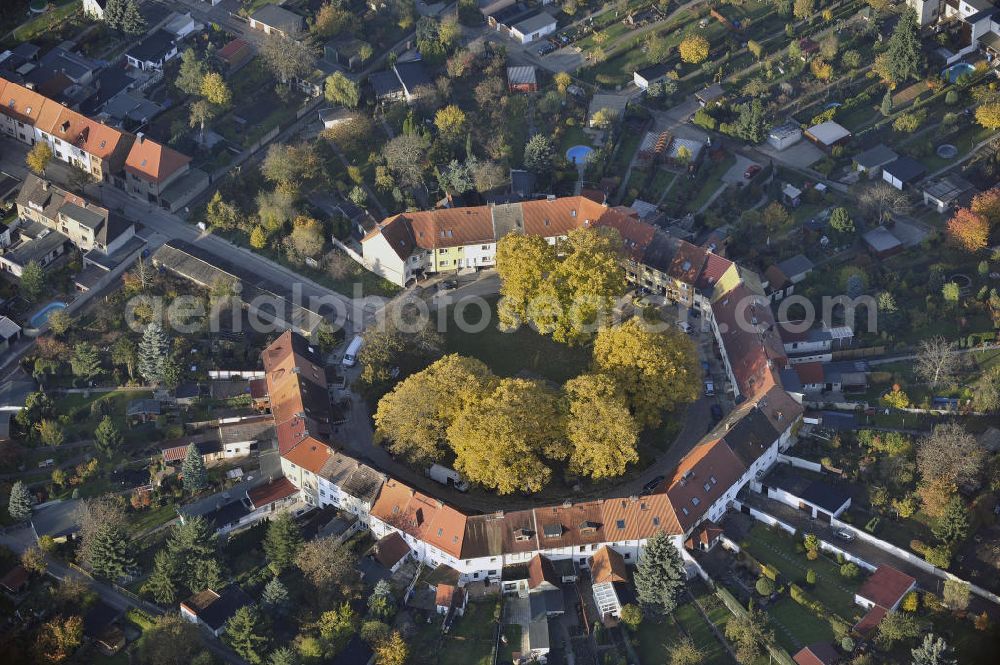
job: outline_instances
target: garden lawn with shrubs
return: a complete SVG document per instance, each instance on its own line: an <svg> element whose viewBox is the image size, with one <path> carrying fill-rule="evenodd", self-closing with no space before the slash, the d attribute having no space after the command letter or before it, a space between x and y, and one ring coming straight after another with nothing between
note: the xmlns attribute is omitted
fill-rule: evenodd
<svg viewBox="0 0 1000 665"><path fill-rule="evenodd" d="M779 644L792 654L804 646L818 642L834 642L834 632L829 623L819 618L788 596L783 596L776 602L767 606L766 611L775 630L775 635Z"/></svg>
<svg viewBox="0 0 1000 665"><path fill-rule="evenodd" d="M756 524L748 535L745 549L751 557L778 570L781 576L779 582L783 584L797 584L811 597L818 601L830 611L849 621L856 615L860 614L860 609L854 602L855 592L861 583L861 577L849 579L840 575L840 565L823 554L811 561L807 559L806 552L798 552L791 535ZM805 583L808 569L815 570L817 582L813 586Z"/></svg>
<svg viewBox="0 0 1000 665"><path fill-rule="evenodd" d="M679 606L674 612L674 617L683 629L705 656L704 663L708 665L732 665L733 661L729 655L725 647L716 637L711 628L693 602L688 602Z"/></svg>

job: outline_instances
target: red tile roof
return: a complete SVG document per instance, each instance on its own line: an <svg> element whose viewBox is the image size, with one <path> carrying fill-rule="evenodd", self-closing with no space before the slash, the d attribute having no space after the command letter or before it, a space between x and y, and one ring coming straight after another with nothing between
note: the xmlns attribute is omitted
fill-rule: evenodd
<svg viewBox="0 0 1000 665"><path fill-rule="evenodd" d="M462 600L465 593L461 588L447 584L440 583L436 586L435 602L436 606L450 608L462 605Z"/></svg>
<svg viewBox="0 0 1000 665"><path fill-rule="evenodd" d="M409 546L398 532L393 531L378 540L375 546L375 559L383 566L390 569L411 551Z"/></svg>
<svg viewBox="0 0 1000 665"><path fill-rule="evenodd" d="M313 473L318 474L334 451L329 445L313 437L308 437L281 455L294 464Z"/></svg>
<svg viewBox="0 0 1000 665"><path fill-rule="evenodd" d="M708 291L714 288L717 283L723 276L733 265L732 261L717 254L709 252L706 256L706 260L696 283L697 288Z"/></svg>
<svg viewBox="0 0 1000 665"><path fill-rule="evenodd" d="M722 440L700 442L681 461L668 482L667 494L680 527L679 533L685 532L699 522L711 505L721 497L742 475L746 468L730 447Z"/></svg>
<svg viewBox="0 0 1000 665"><path fill-rule="evenodd" d="M191 158L152 140L139 136L132 145L125 163L125 170L140 178L149 182L159 183L164 181L191 162Z"/></svg>
<svg viewBox="0 0 1000 665"><path fill-rule="evenodd" d="M760 393L774 383L773 372L785 366L787 362L783 344L776 330L769 303L764 297L754 292L744 281L711 304L712 310L721 334L722 342L740 392L743 396L751 396Z"/></svg>
<svg viewBox="0 0 1000 665"><path fill-rule="evenodd" d="M865 582L858 591L857 595L873 603L877 606L890 610L894 610L906 594L915 584L916 580L912 577L888 565L881 565L875 571Z"/></svg>
<svg viewBox="0 0 1000 665"><path fill-rule="evenodd" d="M544 581L556 587L560 586L560 578L556 575L551 561L546 557L537 553L529 562L528 566L529 582L529 589L537 589Z"/></svg>
<svg viewBox="0 0 1000 665"><path fill-rule="evenodd" d="M607 546L602 546L591 558L590 565L593 584L624 582L628 582L628 571L622 555Z"/></svg>
<svg viewBox="0 0 1000 665"><path fill-rule="evenodd" d="M809 362L807 363L799 363L792 365L800 381L803 385L816 384L822 384L824 381L824 372L822 363L818 362Z"/></svg>
<svg viewBox="0 0 1000 665"><path fill-rule="evenodd" d="M300 491L287 478L282 477L269 483L252 488L247 493L249 499L254 509L258 509L262 507L293 495Z"/></svg>
<svg viewBox="0 0 1000 665"><path fill-rule="evenodd" d="M222 47L216 54L218 58L227 62L232 58L240 53L244 49L250 46L248 41L238 38L237 38L232 40Z"/></svg>
<svg viewBox="0 0 1000 665"><path fill-rule="evenodd" d="M384 484L371 510L371 515L379 519L383 522L427 543L456 558L460 558L467 516L438 500L416 491L398 480L389 479Z"/></svg>
<svg viewBox="0 0 1000 665"><path fill-rule="evenodd" d="M854 626L854 630L863 636L867 635L876 628L888 612L882 607L875 606L870 609L860 621Z"/></svg>
<svg viewBox="0 0 1000 665"><path fill-rule="evenodd" d="M807 646L794 655L793 659L797 665L834 665L842 660L840 655L833 646L828 643L819 643Z"/></svg>

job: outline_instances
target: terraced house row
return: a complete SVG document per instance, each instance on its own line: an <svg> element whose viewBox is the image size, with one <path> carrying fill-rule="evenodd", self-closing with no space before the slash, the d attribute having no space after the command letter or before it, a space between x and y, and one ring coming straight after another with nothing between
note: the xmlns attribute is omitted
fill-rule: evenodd
<svg viewBox="0 0 1000 665"><path fill-rule="evenodd" d="M191 158L140 135L135 135L103 124L44 96L35 90L0 77L0 132L30 146L43 141L49 146L55 159L83 170L96 181L109 183L139 199L175 211L190 201L207 178L203 172L190 168Z"/></svg>
<svg viewBox="0 0 1000 665"><path fill-rule="evenodd" d="M402 213L385 219L362 238L363 258L367 269L402 287L421 276L453 270L472 269L495 266L496 243L509 232L541 236L554 243L575 229L587 227L615 228L621 235L626 253L626 270L631 281L686 305L704 307L718 288L731 288L740 278L741 272L734 263L704 248L676 238L641 220L631 208L607 206L586 195L502 204Z"/></svg>
<svg viewBox="0 0 1000 665"><path fill-rule="evenodd" d="M263 352L269 406L274 415L284 474L298 487L305 502L318 506L336 505L357 515L379 539L392 539L395 550L401 538L411 556L432 567L447 565L458 573L460 582L503 579L505 566L522 567L538 555L586 569L593 555L606 545L630 564L640 559L645 542L658 531L666 532L680 550L711 547L719 536L718 522L743 487L760 477L790 444L802 415L801 394L787 392L780 382L790 366L758 276L711 251L671 237L640 220L626 208L611 208L581 196L516 204L407 213L387 219L364 238L364 259L372 269L403 284L422 272L465 266L492 265L497 238L508 232L538 233L553 241L584 225L615 227L623 237L629 278L701 310L712 325L738 406L684 456L672 474L649 494L561 504L525 510L470 515L347 456L333 438L327 386L322 363L303 337L286 332Z"/></svg>

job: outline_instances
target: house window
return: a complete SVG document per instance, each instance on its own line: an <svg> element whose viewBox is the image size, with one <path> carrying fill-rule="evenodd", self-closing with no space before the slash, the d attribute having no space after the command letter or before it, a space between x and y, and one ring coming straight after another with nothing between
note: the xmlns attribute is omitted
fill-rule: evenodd
<svg viewBox="0 0 1000 665"><path fill-rule="evenodd" d="M619 530L623 530L625 527L625 520L616 520L616 525Z"/></svg>
<svg viewBox="0 0 1000 665"><path fill-rule="evenodd" d="M700 499L697 497L692 497L691 502L694 506L698 506L700 503Z"/></svg>

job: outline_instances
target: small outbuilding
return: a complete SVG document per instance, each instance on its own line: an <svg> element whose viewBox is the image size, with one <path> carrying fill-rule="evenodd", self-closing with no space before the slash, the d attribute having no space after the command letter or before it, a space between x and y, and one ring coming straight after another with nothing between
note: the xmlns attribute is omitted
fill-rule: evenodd
<svg viewBox="0 0 1000 665"><path fill-rule="evenodd" d="M902 190L909 186L911 186L924 177L926 173L926 167L921 163L907 156L903 156L898 158L894 161L884 166L882 172L883 180L899 190Z"/></svg>
<svg viewBox="0 0 1000 665"><path fill-rule="evenodd" d="M806 130L805 135L808 139L821 147L828 149L847 143L852 138L852 133L840 124L833 121L827 121L813 126Z"/></svg>
<svg viewBox="0 0 1000 665"><path fill-rule="evenodd" d="M889 164L898 159L898 154L883 144L880 143L864 151L855 156L853 160L856 170L867 175L872 178L877 177L885 165Z"/></svg>
<svg viewBox="0 0 1000 665"><path fill-rule="evenodd" d="M967 180L956 174L949 175L930 181L924 185L922 191L924 204L940 213L944 213L954 208L968 205L976 191L975 187Z"/></svg>
<svg viewBox="0 0 1000 665"><path fill-rule="evenodd" d="M884 226L879 226L863 234L863 239L870 253L880 259L888 257L903 251L904 247L902 242Z"/></svg>
<svg viewBox="0 0 1000 665"><path fill-rule="evenodd" d="M782 125L774 127L768 132L767 143L780 152L799 142L802 137L802 130L796 123L787 123Z"/></svg>
<svg viewBox="0 0 1000 665"><path fill-rule="evenodd" d="M535 67L531 66L513 66L507 68L508 87L510 92L518 92L525 93L536 92L538 89Z"/></svg>
<svg viewBox="0 0 1000 665"><path fill-rule="evenodd" d="M238 586L234 584L226 587L219 591L207 589L192 596L180 603L180 613L183 618L193 623L203 625L217 637L225 631L226 623L240 608L253 604L252 599Z"/></svg>

